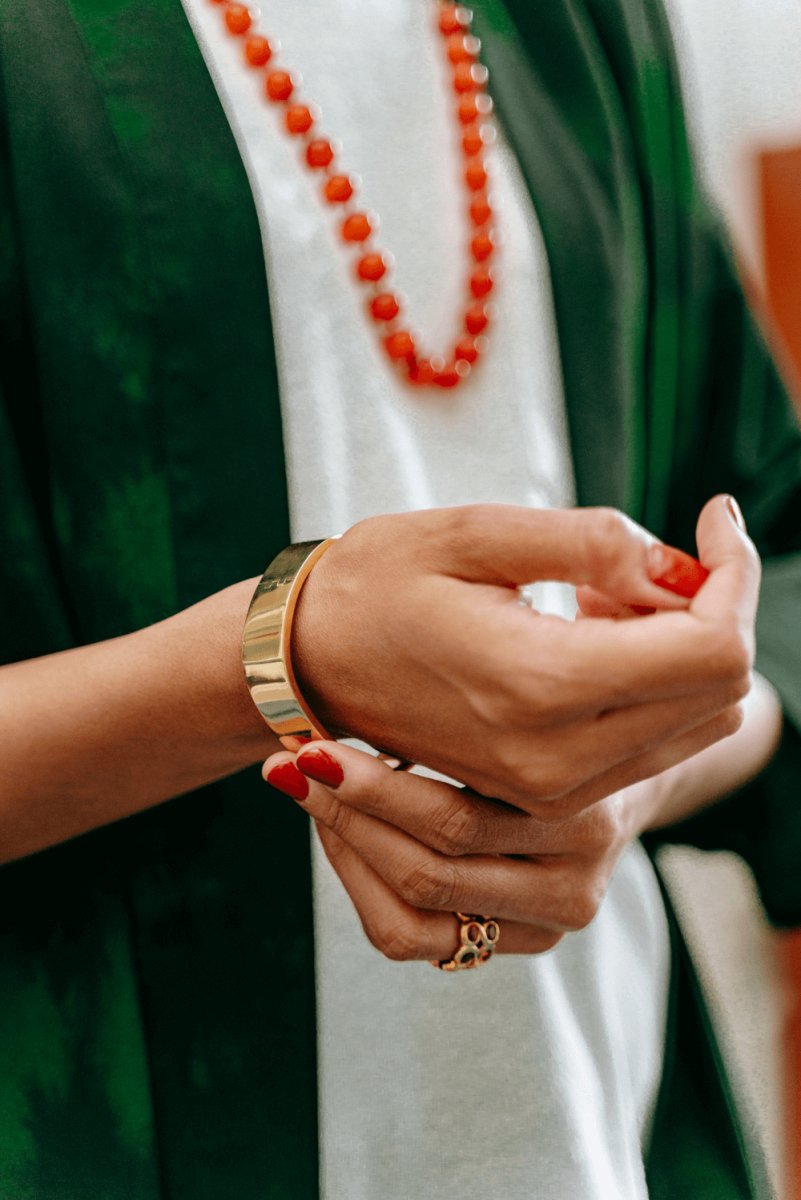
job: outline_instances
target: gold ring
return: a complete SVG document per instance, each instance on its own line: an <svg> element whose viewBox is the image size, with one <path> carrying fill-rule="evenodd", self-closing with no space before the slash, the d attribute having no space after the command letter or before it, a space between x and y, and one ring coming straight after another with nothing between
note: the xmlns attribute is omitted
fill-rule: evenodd
<svg viewBox="0 0 801 1200"><path fill-rule="evenodd" d="M500 935L499 923L495 918L458 912L454 914L460 923L459 928L460 943L453 957L448 960L434 961L432 965L444 971L450 972L477 968L488 961L497 945Z"/></svg>

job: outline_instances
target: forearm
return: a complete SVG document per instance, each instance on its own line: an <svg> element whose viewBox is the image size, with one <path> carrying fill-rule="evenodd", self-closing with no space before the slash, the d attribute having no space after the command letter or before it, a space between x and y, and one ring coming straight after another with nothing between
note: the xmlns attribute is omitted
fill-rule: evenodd
<svg viewBox="0 0 801 1200"><path fill-rule="evenodd" d="M738 732L642 785L648 791L639 826L640 832L668 827L711 805L738 790L758 774L769 762L778 749L782 727L782 710L774 689L761 677L755 674L752 690L743 702L744 720Z"/></svg>
<svg viewBox="0 0 801 1200"><path fill-rule="evenodd" d="M278 745L249 699L241 664L241 629L256 580L241 582L156 625L121 638L0 668L0 862L14 859L221 778L269 755Z"/></svg>

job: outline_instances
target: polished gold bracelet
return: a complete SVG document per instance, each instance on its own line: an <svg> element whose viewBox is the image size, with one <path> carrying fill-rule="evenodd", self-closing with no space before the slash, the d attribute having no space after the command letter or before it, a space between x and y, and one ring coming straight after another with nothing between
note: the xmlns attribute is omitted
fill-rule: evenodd
<svg viewBox="0 0 801 1200"><path fill-rule="evenodd" d="M329 539L293 544L282 551L267 568L255 592L248 611L243 634L243 659L246 678L253 700L267 724L287 750L297 751L301 739L331 737L316 719L301 695L292 667L291 642L293 618L302 587L312 568L337 539Z"/></svg>

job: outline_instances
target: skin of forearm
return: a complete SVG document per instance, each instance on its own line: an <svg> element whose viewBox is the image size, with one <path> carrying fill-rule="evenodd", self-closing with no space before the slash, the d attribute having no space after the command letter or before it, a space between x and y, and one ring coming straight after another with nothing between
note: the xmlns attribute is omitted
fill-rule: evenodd
<svg viewBox="0 0 801 1200"><path fill-rule="evenodd" d="M774 689L763 677L755 673L751 691L743 702L744 717L740 730L641 786L650 793L645 801L639 825L640 832L668 827L712 805L741 788L765 768L776 753L781 738L783 718L780 701Z"/></svg>
<svg viewBox="0 0 801 1200"><path fill-rule="evenodd" d="M121 638L0 668L0 861L10 861L219 779L266 757L279 747L249 698L241 662L241 633L248 605L258 580L240 582L155 625Z"/></svg>

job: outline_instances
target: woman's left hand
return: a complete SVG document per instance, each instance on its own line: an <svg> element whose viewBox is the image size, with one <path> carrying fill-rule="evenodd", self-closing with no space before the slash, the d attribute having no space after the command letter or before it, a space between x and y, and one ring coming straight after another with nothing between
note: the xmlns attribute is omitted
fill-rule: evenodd
<svg viewBox="0 0 801 1200"><path fill-rule="evenodd" d="M294 756L283 752L268 759L263 774L271 785L293 796L316 822L325 851L355 905L369 940L387 957L398 960L449 960L457 943L453 912L488 914L503 922L499 953L539 953L553 948L566 933L582 929L594 918L621 852L648 822L643 813L644 785L621 791L560 822L544 822L524 812L445 783L414 774L396 772L372 756L337 743L316 741Z"/></svg>

